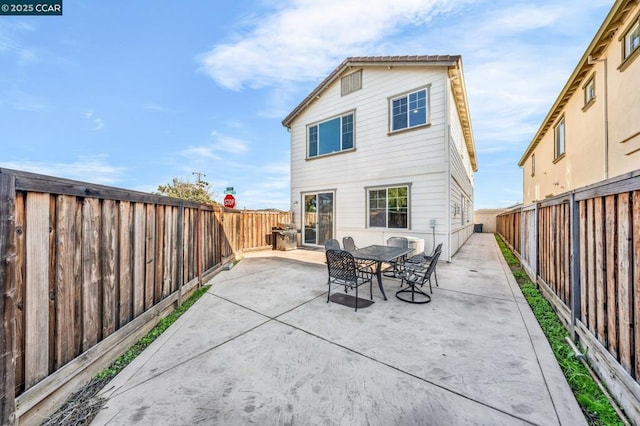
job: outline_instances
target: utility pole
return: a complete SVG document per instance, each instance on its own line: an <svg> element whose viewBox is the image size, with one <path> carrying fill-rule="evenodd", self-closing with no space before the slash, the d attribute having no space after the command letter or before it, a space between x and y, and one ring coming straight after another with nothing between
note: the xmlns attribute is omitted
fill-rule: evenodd
<svg viewBox="0 0 640 426"><path fill-rule="evenodd" d="M192 172L192 174L197 176L197 180L196 183L198 187L201 187L202 185L202 177L205 177L206 175L206 174L199 172Z"/></svg>

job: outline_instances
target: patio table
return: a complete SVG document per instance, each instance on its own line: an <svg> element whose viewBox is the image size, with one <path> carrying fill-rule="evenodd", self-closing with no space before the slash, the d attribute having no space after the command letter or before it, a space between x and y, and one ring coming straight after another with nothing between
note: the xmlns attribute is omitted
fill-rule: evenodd
<svg viewBox="0 0 640 426"><path fill-rule="evenodd" d="M355 259L376 261L376 274L379 287L385 301L387 299L382 282L382 263L389 263L413 251L413 248L394 247L382 245L371 245L369 246L349 251Z"/></svg>

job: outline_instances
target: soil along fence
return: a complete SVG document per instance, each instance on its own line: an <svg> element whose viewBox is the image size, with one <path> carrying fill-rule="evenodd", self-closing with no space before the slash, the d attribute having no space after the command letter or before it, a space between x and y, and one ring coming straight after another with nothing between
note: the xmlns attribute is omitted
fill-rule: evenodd
<svg viewBox="0 0 640 426"><path fill-rule="evenodd" d="M104 368L181 303L182 299L220 269L222 265L243 251L271 246L271 227L280 222L293 222L290 212L271 212L226 211L219 207L149 194L4 169L0 169L0 293L4 298L0 307L0 423L39 423L40 419L67 398L72 391Z"/></svg>
<svg viewBox="0 0 640 426"><path fill-rule="evenodd" d="M640 170L519 209L509 211L498 217L498 232L518 254L524 267L557 311L574 337L586 350L585 355L634 424L640 424ZM519 223L520 227L514 227L512 223Z"/></svg>

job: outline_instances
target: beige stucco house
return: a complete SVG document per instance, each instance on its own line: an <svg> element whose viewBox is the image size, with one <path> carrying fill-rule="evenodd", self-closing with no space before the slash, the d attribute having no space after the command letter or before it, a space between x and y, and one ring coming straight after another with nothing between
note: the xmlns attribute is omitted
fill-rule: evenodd
<svg viewBox="0 0 640 426"><path fill-rule="evenodd" d="M523 168L523 200L525 205L578 188L635 170L640 169L640 2L631 0L617 0L556 100L518 164Z"/></svg>
<svg viewBox="0 0 640 426"><path fill-rule="evenodd" d="M460 55L427 56L350 57L341 63L284 119L283 125L289 129L291 137L291 197L296 227L301 230L301 245L320 248L327 239L352 236L358 245L385 244L389 237L410 237L417 251L430 252L436 244L443 243L442 260L449 260L473 232L474 173L477 169L476 156Z"/></svg>

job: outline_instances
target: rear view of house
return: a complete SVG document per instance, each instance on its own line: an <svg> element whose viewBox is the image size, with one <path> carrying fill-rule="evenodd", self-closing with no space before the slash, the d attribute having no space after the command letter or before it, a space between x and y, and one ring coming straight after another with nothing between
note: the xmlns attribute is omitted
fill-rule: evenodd
<svg viewBox="0 0 640 426"><path fill-rule="evenodd" d="M309 246L320 246L328 239L352 236L358 245L384 244L389 237L398 236L415 237L416 248L429 252L438 243L443 242L443 258L448 261L473 231L472 217L474 194L473 175L477 168L476 156L460 56L391 56L387 57L354 57L346 59L282 121L291 133L291 200L297 227L301 230L301 244Z"/></svg>

